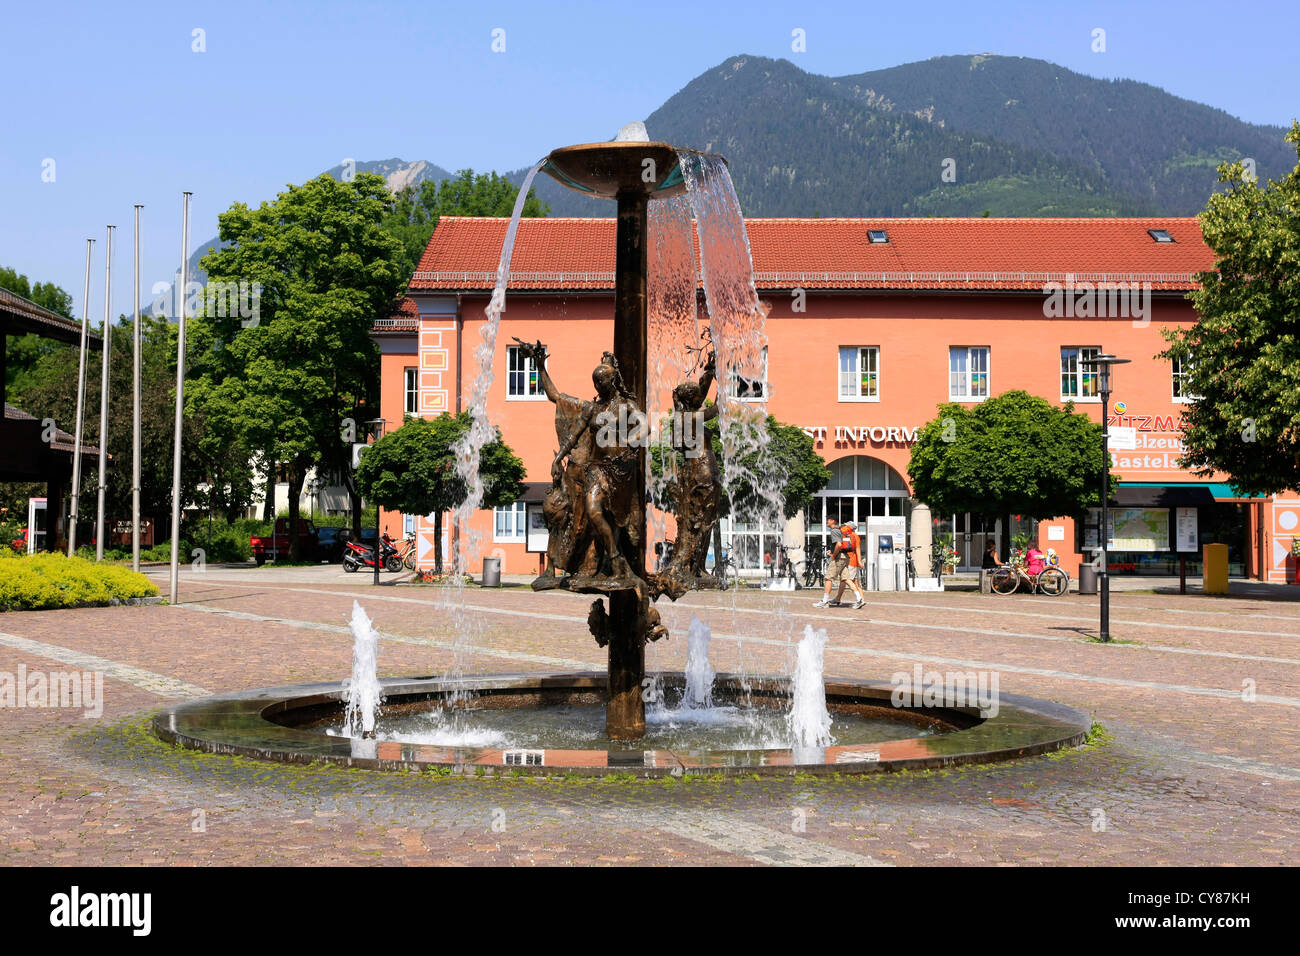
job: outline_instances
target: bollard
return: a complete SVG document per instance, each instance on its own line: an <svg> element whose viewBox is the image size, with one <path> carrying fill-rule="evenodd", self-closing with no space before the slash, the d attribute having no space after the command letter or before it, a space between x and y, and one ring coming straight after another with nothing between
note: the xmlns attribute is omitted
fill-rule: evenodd
<svg viewBox="0 0 1300 956"><path fill-rule="evenodd" d="M991 569L982 569L980 570L979 589L981 594L988 594L992 593L991 582Z"/></svg>

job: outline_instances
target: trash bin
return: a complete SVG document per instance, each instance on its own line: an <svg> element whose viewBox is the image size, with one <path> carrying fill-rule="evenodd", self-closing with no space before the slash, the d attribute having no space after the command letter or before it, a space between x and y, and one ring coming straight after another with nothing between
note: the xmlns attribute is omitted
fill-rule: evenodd
<svg viewBox="0 0 1300 956"><path fill-rule="evenodd" d="M1228 595L1229 591L1228 582L1228 545L1220 543L1212 543L1203 546L1203 593Z"/></svg>
<svg viewBox="0 0 1300 956"><path fill-rule="evenodd" d="M1094 595L1098 593L1098 574L1097 569L1092 563L1086 563L1080 564L1078 580L1078 594Z"/></svg>
<svg viewBox="0 0 1300 956"><path fill-rule="evenodd" d="M483 560L482 587L501 587L501 559L498 557L485 557Z"/></svg>

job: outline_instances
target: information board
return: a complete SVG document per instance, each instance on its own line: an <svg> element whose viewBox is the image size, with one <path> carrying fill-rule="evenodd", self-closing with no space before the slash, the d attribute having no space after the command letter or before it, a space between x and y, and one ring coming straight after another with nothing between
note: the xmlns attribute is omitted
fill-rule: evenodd
<svg viewBox="0 0 1300 956"><path fill-rule="evenodd" d="M1198 509L1194 507L1180 507L1175 510L1175 533L1176 551L1182 553L1195 553L1199 551Z"/></svg>
<svg viewBox="0 0 1300 956"><path fill-rule="evenodd" d="M526 533L526 553L544 553L548 550L549 534L544 521L543 506L542 502L528 502L525 507Z"/></svg>

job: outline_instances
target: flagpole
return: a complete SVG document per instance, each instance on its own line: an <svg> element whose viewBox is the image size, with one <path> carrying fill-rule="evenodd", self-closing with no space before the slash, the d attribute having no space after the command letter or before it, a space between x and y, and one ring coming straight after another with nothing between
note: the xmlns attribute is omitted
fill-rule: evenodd
<svg viewBox="0 0 1300 956"><path fill-rule="evenodd" d="M104 518L107 466L110 358L111 316L111 266L113 225L108 225L107 229L105 306L103 324L101 329L102 347L101 398L99 440L98 494L96 528L96 561L103 561L105 523Z"/></svg>
<svg viewBox="0 0 1300 956"><path fill-rule="evenodd" d="M133 423L132 446L133 467L132 476L132 566L134 571L140 572L140 515L141 481L141 414L142 340L140 306L140 250L139 225L141 204L134 205L134 300L133 351L133 396L132 417Z"/></svg>
<svg viewBox="0 0 1300 956"><path fill-rule="evenodd" d="M87 243L83 305L83 316L80 342L75 431L71 496L71 508L67 541L69 558L74 555L76 546L76 527L79 515L79 493L81 477L82 439L88 332L90 301L90 281L93 238L88 238Z"/></svg>
<svg viewBox="0 0 1300 956"><path fill-rule="evenodd" d="M181 469L185 350L186 317L185 312L186 287L188 280L188 229L191 192L183 192L183 217L180 279L175 298L178 305L178 332L175 407L171 542L170 555L170 604L178 604L178 560L181 511Z"/></svg>

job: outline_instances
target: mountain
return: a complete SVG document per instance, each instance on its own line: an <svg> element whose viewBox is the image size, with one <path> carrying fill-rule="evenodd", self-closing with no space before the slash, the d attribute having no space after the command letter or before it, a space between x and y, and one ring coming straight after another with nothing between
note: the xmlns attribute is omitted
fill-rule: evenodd
<svg viewBox="0 0 1300 956"><path fill-rule="evenodd" d="M1039 59L983 55L941 57L848 76L828 77L805 72L788 60L735 55L696 77L644 120L651 138L724 154L746 216L1026 216L1193 215L1218 186L1216 168L1221 162L1251 157L1261 178L1280 178L1293 168L1296 156L1281 127L1248 124L1216 108L1179 98L1146 83L1091 78ZM533 184L553 216L613 216L616 204L583 196L542 175ZM393 159L355 163L355 170L382 174L392 189L450 178L450 172L429 162ZM215 238L198 244L190 260L190 275L203 282L197 260L221 243ZM505 174L513 183L522 183L525 168ZM341 163L326 172L342 179ZM538 144L537 152L562 144Z"/></svg>
<svg viewBox="0 0 1300 956"><path fill-rule="evenodd" d="M1284 129L1245 123L1220 110L1182 99L1147 84L1090 78L1039 59L986 55L941 57L882 70L835 78L807 73L786 60L737 55L698 76L645 120L651 138L725 154L746 216L997 215L1052 216L1195 214L1217 186L1216 166L1223 161L1251 156L1261 177L1279 177L1294 166L1294 152L1283 140ZM556 215L613 215L613 204L588 199L545 180L537 190ZM942 179L945 168L955 173L955 182Z"/></svg>

